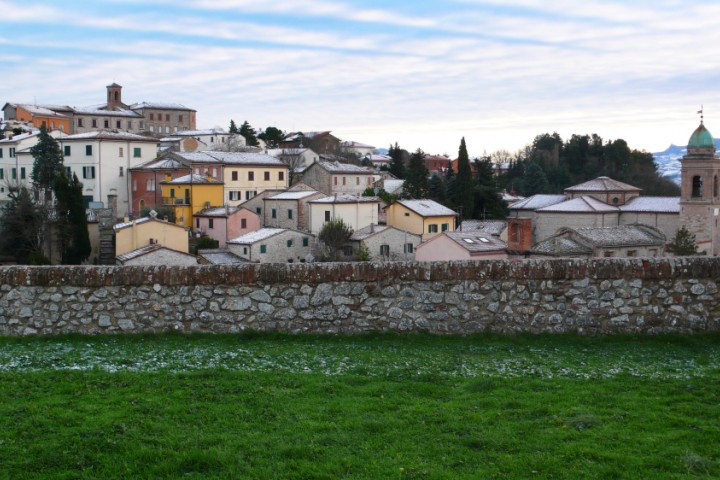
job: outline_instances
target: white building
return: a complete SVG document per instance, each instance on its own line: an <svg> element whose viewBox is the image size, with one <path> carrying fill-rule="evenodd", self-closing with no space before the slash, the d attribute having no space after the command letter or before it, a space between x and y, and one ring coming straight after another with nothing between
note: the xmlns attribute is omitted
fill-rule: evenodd
<svg viewBox="0 0 720 480"><path fill-rule="evenodd" d="M378 223L378 219L380 204L380 199L376 197L369 197L349 195L334 195L309 201L310 211L310 231L314 234L318 234L326 222L332 219L340 219L355 231L359 230L369 225Z"/></svg>

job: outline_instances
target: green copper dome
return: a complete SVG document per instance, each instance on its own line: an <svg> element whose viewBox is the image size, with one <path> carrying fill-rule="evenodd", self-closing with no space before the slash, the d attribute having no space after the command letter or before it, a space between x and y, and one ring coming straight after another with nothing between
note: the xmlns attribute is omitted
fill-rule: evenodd
<svg viewBox="0 0 720 480"><path fill-rule="evenodd" d="M707 130L705 126L701 123L698 128L694 131L689 140L688 144L688 148L707 148L714 147L715 143L712 134Z"/></svg>

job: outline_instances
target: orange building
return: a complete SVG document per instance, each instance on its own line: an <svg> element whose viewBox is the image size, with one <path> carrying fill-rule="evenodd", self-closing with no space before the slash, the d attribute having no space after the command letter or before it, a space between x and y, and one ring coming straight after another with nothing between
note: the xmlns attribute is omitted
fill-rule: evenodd
<svg viewBox="0 0 720 480"><path fill-rule="evenodd" d="M6 103L3 108L3 112L6 120L14 120L20 122L25 122L39 128L44 124L48 130L59 130L66 133L71 133L71 126L73 110L69 106L24 104Z"/></svg>

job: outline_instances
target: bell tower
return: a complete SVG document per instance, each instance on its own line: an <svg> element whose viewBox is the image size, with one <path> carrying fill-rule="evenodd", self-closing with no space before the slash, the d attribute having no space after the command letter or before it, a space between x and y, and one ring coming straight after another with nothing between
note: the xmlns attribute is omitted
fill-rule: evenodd
<svg viewBox="0 0 720 480"><path fill-rule="evenodd" d="M690 233L695 235L699 249L709 255L718 255L720 251L720 229L718 223L720 219L720 158L716 154L715 142L712 135L704 125L703 110L699 111L701 118L700 124L690 137L687 147L687 153L681 160L681 187L680 210L680 225L684 225Z"/></svg>
<svg viewBox="0 0 720 480"><path fill-rule="evenodd" d="M122 102L122 87L116 83L107 86L107 110L115 110L123 108L124 104Z"/></svg>

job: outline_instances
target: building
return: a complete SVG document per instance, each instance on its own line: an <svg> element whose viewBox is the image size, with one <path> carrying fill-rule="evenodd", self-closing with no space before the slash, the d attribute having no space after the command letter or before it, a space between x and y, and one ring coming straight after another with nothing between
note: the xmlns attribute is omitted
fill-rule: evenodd
<svg viewBox="0 0 720 480"><path fill-rule="evenodd" d="M310 189L308 190L290 190L268 196L264 199L263 222L264 226L276 228L285 228L306 231L310 231L310 219L311 215L309 202L315 200L325 198L324 194L315 190Z"/></svg>
<svg viewBox="0 0 720 480"><path fill-rule="evenodd" d="M655 257L664 255L666 236L656 228L645 225L628 225L626 226L599 227L561 228L555 235L533 246L530 252L532 257L578 257L582 258L593 257Z"/></svg>
<svg viewBox="0 0 720 480"><path fill-rule="evenodd" d="M689 232L695 236L699 250L710 255L718 255L720 251L720 229L717 222L720 217L720 159L717 155L713 137L704 125L701 117L701 123L690 137L687 148L687 153L681 160L680 224L686 227Z"/></svg>
<svg viewBox="0 0 720 480"><path fill-rule="evenodd" d="M446 232L435 236L429 240L422 243L417 247L415 257L417 261L439 261L462 260L501 260L507 258L506 243L494 236L477 231L458 231L456 232Z"/></svg>
<svg viewBox="0 0 720 480"><path fill-rule="evenodd" d="M220 248L224 248L229 240L233 239L257 230L261 229L261 222L260 218L256 213L241 207L235 207L226 206L222 207L210 207L197 212L193 215L195 224L194 225L195 233L199 233L218 241Z"/></svg>
<svg viewBox="0 0 720 480"><path fill-rule="evenodd" d="M339 219L355 231L363 228L369 225L378 223L378 219L380 199L376 197L369 197L346 195L333 195L308 201L310 213L310 231L314 234L318 234L322 229L325 223L331 220Z"/></svg>
<svg viewBox="0 0 720 480"><path fill-rule="evenodd" d="M199 264L196 256L183 252L174 250L156 243L147 245L126 253L116 256L116 262L118 265L131 266L191 266Z"/></svg>
<svg viewBox="0 0 720 480"><path fill-rule="evenodd" d="M364 247L369 256L368 261L414 261L416 248L420 245L421 240L421 236L403 231L390 226L372 224L354 231L351 237L352 255L355 259L360 252L362 247Z"/></svg>
<svg viewBox="0 0 720 480"><path fill-rule="evenodd" d="M425 199L421 200L398 200L385 208L387 225L422 236L423 242L441 233L454 231L457 217L456 212L432 200Z"/></svg>
<svg viewBox="0 0 720 480"><path fill-rule="evenodd" d="M168 178L174 179L191 174L191 167L171 158L164 157L151 160L130 168L131 192L131 199L133 216L137 218L140 217L141 211L146 208L155 208L162 205L162 192L160 187L160 183Z"/></svg>
<svg viewBox="0 0 720 480"><path fill-rule="evenodd" d="M227 242L228 250L244 260L257 263L304 263L313 259L311 253L315 243L315 237L308 233L294 230L277 228L262 228L256 231L238 237Z"/></svg>
<svg viewBox="0 0 720 480"><path fill-rule="evenodd" d="M452 160L446 156L438 155L428 155L426 154L423 160L425 166L430 173L431 174L435 173L441 175L445 173L448 169L452 167Z"/></svg>
<svg viewBox="0 0 720 480"><path fill-rule="evenodd" d="M161 182L162 200L163 205L172 208L175 216L175 223L187 227L193 227L193 215L201 210L223 205L223 183L209 176L191 174L173 179L168 176L165 181Z"/></svg>
<svg viewBox="0 0 720 480"><path fill-rule="evenodd" d="M233 135L220 128L211 128L213 129L195 130L182 130L160 139L160 149L184 152L191 152L209 150L220 150L232 148L244 147L246 144L245 138L241 135Z"/></svg>
<svg viewBox="0 0 720 480"><path fill-rule="evenodd" d="M139 219L120 223L113 226L116 237L116 256L122 255L148 245L158 244L173 250L185 253L189 252L188 232L186 228L169 222L152 217L144 217Z"/></svg>
<svg viewBox="0 0 720 480"><path fill-rule="evenodd" d="M320 154L324 154L336 152L340 150L340 139L332 135L330 131L314 131L310 132L294 132L288 133L278 147L283 149L292 148L309 148Z"/></svg>
<svg viewBox="0 0 720 480"><path fill-rule="evenodd" d="M130 169L155 158L157 145L156 139L125 132L107 131L94 131L62 137L58 139L64 155L64 165L70 174L75 174L83 185L83 195L88 205L92 202L100 202L115 211L118 218L130 215L132 211L130 204L131 190Z"/></svg>
<svg viewBox="0 0 720 480"><path fill-rule="evenodd" d="M73 110L70 106L54 105L24 104L7 102L3 108L3 112L5 120L10 120L38 129L44 125L49 131L58 130L65 133L72 133L72 118Z"/></svg>
<svg viewBox="0 0 720 480"><path fill-rule="evenodd" d="M361 194L368 188L372 188L375 181L380 178L372 168L364 167L356 165L336 162L319 161L312 164L305 169L302 175L302 182L314 189L329 195L340 194L352 194L357 195Z"/></svg>
<svg viewBox="0 0 720 480"><path fill-rule="evenodd" d="M340 147L341 151L345 154L349 154L354 155L359 158L365 157L372 154L376 147L358 142L354 141L340 141Z"/></svg>

